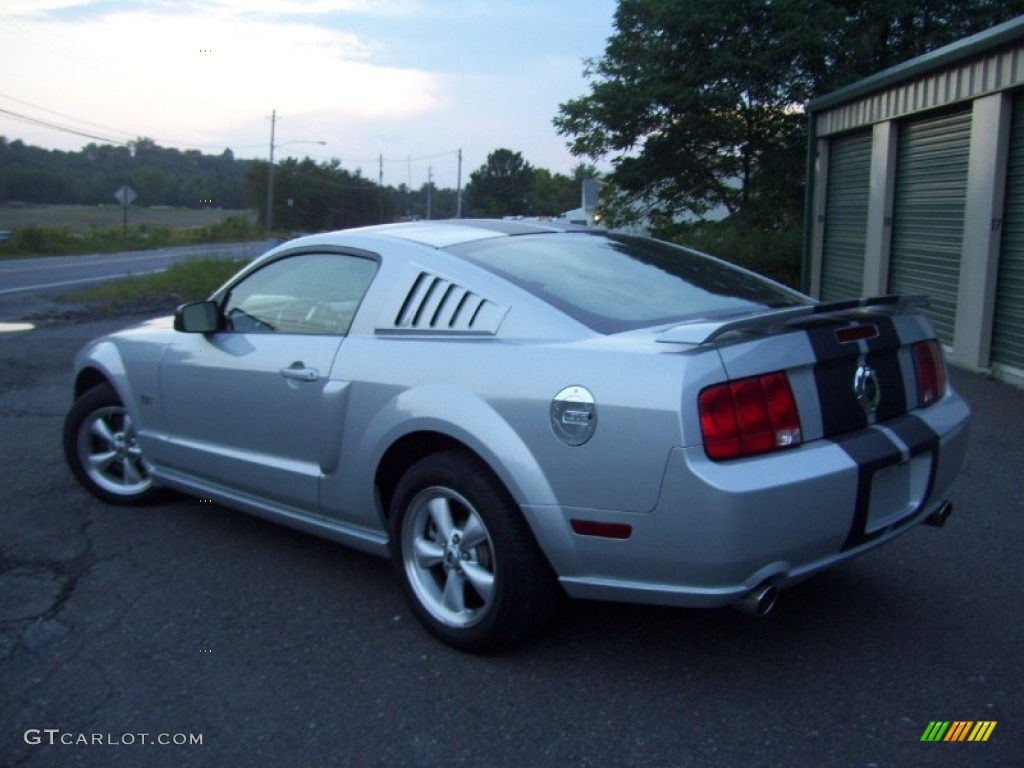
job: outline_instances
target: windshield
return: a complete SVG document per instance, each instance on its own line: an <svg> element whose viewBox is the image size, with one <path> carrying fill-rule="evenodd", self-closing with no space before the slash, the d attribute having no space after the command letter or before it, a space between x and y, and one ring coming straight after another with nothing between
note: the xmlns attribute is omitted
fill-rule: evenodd
<svg viewBox="0 0 1024 768"><path fill-rule="evenodd" d="M710 319L812 303L808 297L708 255L661 241L603 233L599 234L581 232L526 235L474 241L447 249L513 282L600 333L610 333L699 319Z"/></svg>

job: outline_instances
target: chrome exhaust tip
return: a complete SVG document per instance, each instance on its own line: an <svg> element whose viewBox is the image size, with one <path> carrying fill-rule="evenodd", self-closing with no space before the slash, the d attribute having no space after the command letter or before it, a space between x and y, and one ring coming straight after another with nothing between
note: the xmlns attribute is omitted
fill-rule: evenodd
<svg viewBox="0 0 1024 768"><path fill-rule="evenodd" d="M953 503L947 501L940 508L924 519L923 523L933 527L942 527L951 515L953 511Z"/></svg>
<svg viewBox="0 0 1024 768"><path fill-rule="evenodd" d="M770 584L765 583L760 585L732 604L736 609L753 616L762 617L768 614L775 605L778 595L778 589Z"/></svg>

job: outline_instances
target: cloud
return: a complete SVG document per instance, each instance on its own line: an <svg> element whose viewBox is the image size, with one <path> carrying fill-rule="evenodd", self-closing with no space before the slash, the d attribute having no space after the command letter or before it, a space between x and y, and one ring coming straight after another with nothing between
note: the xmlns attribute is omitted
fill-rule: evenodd
<svg viewBox="0 0 1024 768"><path fill-rule="evenodd" d="M416 176L415 157L445 156L422 162L421 176L431 164L435 174L455 177L454 149L462 147L467 169L475 168L498 146L521 151L531 163L566 172L573 161L550 123L560 103L583 91L581 57L599 52L615 0L524 0L509 4L469 0L32 0L0 0L0 70L16 74L2 87L13 111L31 113L31 104L70 126L72 119L103 127L103 135L123 140L146 135L165 145L207 149L229 146L240 156L266 155L272 109L277 109L277 142L281 152L310 150L319 159L335 156L367 165L376 175L376 159L383 153L389 174ZM0 117L0 132L53 146L80 147L80 137L5 121ZM326 149L309 144L308 140L328 141Z"/></svg>
<svg viewBox="0 0 1024 768"><path fill-rule="evenodd" d="M73 78L79 97L117 110L126 97L157 114L173 111L202 115L205 107L230 107L234 112L265 112L272 108L294 112L331 108L341 110L354 118L409 117L433 108L441 99L439 81L429 73L414 69L373 65L368 47L353 33L310 24L279 25L265 21L240 21L217 14L196 17L121 13L103 19L72 23L55 21L33 26L34 36L42 38L77 67L32 68L20 78L22 93L38 93L52 90L54 75L61 68L63 85Z"/></svg>
<svg viewBox="0 0 1024 768"><path fill-rule="evenodd" d="M2 15L7 17L16 16L29 16L47 13L47 12L72 6L74 4L65 0L5 0Z"/></svg>
<svg viewBox="0 0 1024 768"><path fill-rule="evenodd" d="M353 13L377 16L408 16L420 12L423 7L421 0L86 0L4 0L0 16L48 18L103 18L117 14L134 13L145 15L202 15L240 18L261 15L286 19L291 16L315 16L340 13Z"/></svg>
<svg viewBox="0 0 1024 768"><path fill-rule="evenodd" d="M358 13L377 16L408 16L419 12L422 4L416 0L211 0L202 3L202 7L217 12L242 15L256 13L268 14L276 16L307 15L318 15L341 12L348 13Z"/></svg>

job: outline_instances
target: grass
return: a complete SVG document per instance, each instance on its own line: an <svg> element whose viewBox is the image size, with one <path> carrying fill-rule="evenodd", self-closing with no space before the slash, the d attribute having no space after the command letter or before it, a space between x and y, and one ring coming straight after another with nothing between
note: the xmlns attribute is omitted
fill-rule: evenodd
<svg viewBox="0 0 1024 768"><path fill-rule="evenodd" d="M123 207L116 204L95 206L75 205L46 205L23 204L19 205L0 205L0 229L13 230L29 227L44 229L65 229L84 232L96 229L115 229L120 232L123 224ZM161 207L147 208L129 206L128 217L129 227L165 227L173 230L205 227L220 223L231 217L255 218L255 212L244 210L195 209Z"/></svg>
<svg viewBox="0 0 1024 768"><path fill-rule="evenodd" d="M122 226L122 210L119 206L9 205L0 207L0 230L12 231L10 239L0 243L0 259L50 255L69 255L162 247L209 242L239 241L260 239L266 235L257 225L254 212L204 209L162 208L130 208L127 237Z"/></svg>
<svg viewBox="0 0 1024 768"><path fill-rule="evenodd" d="M208 258L198 258L174 264L164 272L130 277L114 282L72 292L64 295L63 300L67 302L94 304L100 312L109 314L124 311L127 306L166 304L170 306L191 301L203 300L249 262L245 260L232 260Z"/></svg>

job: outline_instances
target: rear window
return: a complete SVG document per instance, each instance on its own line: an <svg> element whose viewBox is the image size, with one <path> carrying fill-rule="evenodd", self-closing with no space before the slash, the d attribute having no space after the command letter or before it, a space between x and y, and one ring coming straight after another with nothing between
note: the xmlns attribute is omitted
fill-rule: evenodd
<svg viewBox="0 0 1024 768"><path fill-rule="evenodd" d="M717 319L772 308L780 308L812 303L811 299L771 281L710 256L662 241L602 233L554 233L496 238L460 244L448 250L517 284L598 332L613 333L645 327L702 319Z"/></svg>

